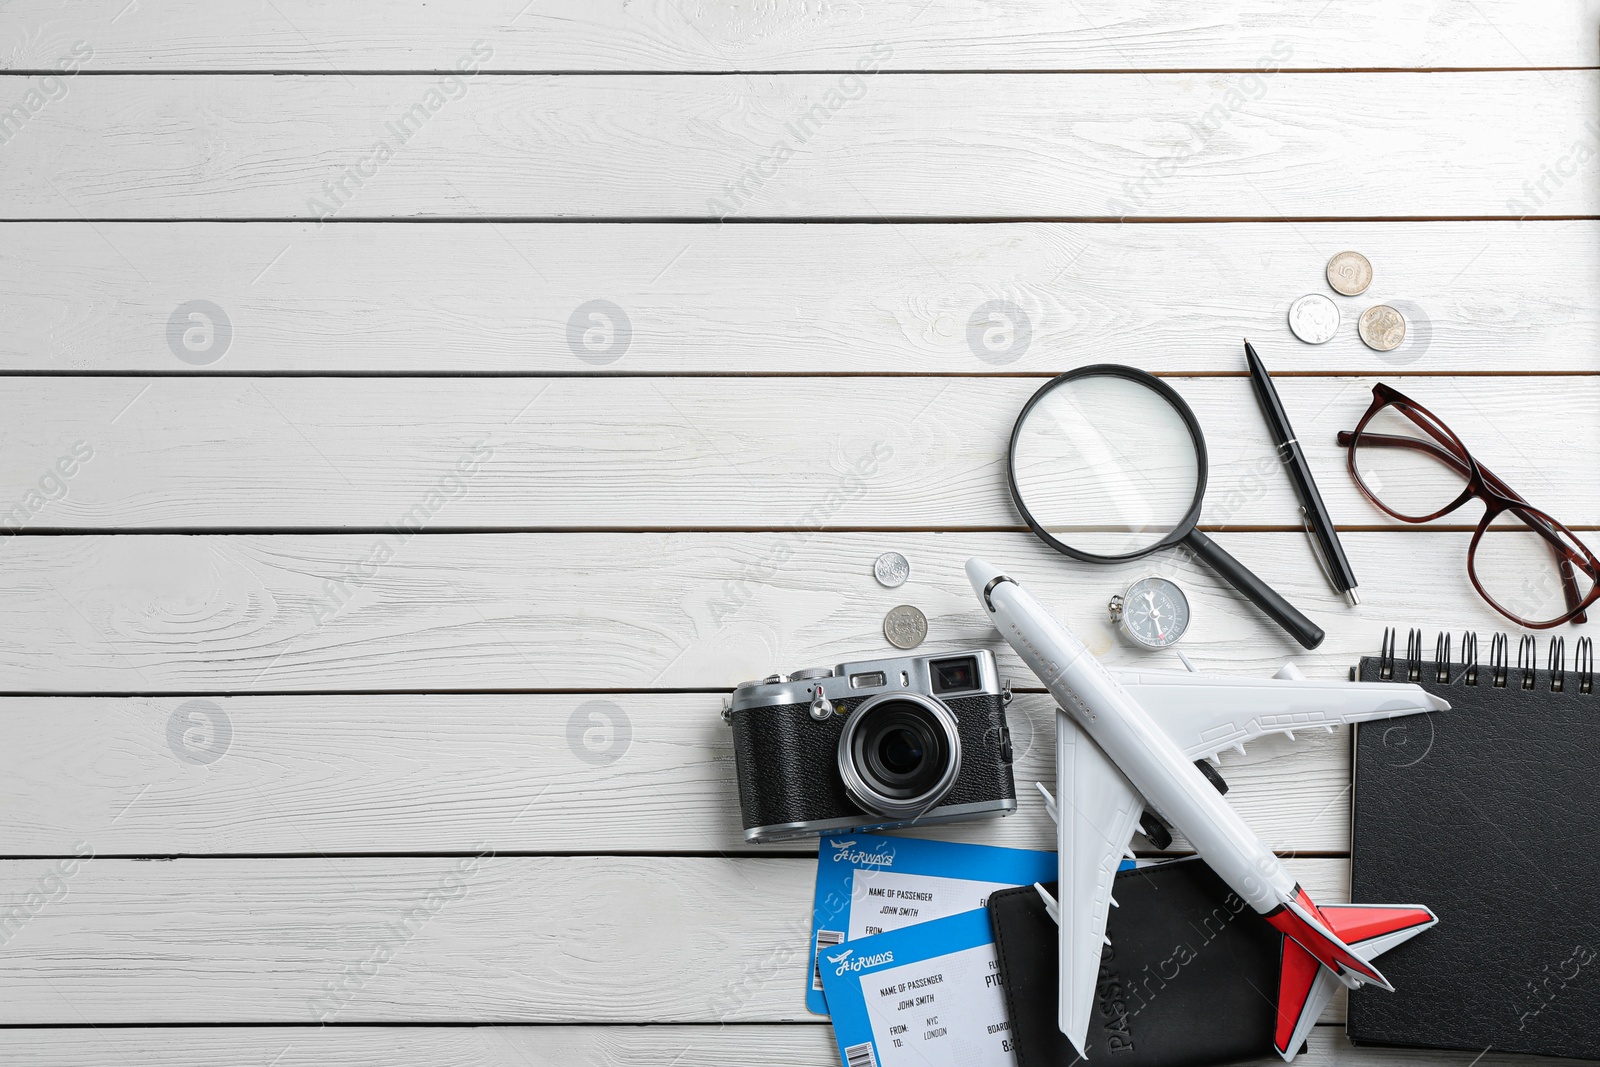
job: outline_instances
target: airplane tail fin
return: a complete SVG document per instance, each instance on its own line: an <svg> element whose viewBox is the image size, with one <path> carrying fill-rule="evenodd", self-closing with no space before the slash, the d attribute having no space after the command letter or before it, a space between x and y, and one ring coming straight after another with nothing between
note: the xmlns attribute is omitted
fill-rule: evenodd
<svg viewBox="0 0 1600 1067"><path fill-rule="evenodd" d="M1286 936L1282 941L1280 979L1274 1037L1274 1046L1285 1061L1291 1061L1299 1052L1326 1005L1340 984L1333 974L1293 939Z"/></svg>
<svg viewBox="0 0 1600 1067"><path fill-rule="evenodd" d="M1316 905L1297 887L1296 898L1267 919L1284 932L1274 1046L1286 1061L1293 1060L1340 983L1353 986L1368 982L1393 990L1369 960L1436 924L1437 919L1427 907L1383 905Z"/></svg>

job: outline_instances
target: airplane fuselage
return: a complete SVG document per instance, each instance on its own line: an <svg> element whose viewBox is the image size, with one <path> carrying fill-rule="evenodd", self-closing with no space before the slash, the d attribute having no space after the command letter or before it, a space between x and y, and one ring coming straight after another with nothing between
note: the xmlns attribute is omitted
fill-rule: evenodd
<svg viewBox="0 0 1600 1067"><path fill-rule="evenodd" d="M994 586L988 594L994 608L993 621L1070 717L1111 759L1157 814L1183 835L1220 878L1258 913L1267 914L1295 896L1296 880L1169 736L1076 636L1056 622L1020 585L1006 580Z"/></svg>

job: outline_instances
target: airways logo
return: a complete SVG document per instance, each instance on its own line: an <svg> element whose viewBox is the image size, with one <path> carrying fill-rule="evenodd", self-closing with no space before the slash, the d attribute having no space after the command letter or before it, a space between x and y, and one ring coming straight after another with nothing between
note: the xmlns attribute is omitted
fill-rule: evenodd
<svg viewBox="0 0 1600 1067"><path fill-rule="evenodd" d="M853 957L854 949L846 949L840 953L826 957L830 963L837 964L836 975L841 976L847 973L854 973L866 968L894 962L892 951L886 951L865 956Z"/></svg>
<svg viewBox="0 0 1600 1067"><path fill-rule="evenodd" d="M833 857L834 862L849 862L862 866L891 867L894 859L894 849L886 845L879 846L879 850L870 852L855 848L856 839L843 841L833 841L829 843L835 851Z"/></svg>

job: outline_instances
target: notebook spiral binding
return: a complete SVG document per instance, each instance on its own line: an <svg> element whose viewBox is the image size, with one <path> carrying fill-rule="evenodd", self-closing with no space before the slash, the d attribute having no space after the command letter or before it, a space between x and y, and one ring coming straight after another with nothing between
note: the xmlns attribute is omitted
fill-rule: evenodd
<svg viewBox="0 0 1600 1067"><path fill-rule="evenodd" d="M1532 635L1520 636L1515 669L1510 664L1509 638L1503 633L1491 634L1487 671L1480 670L1477 633L1465 630L1460 639L1461 660L1452 659L1452 634L1441 631L1436 638L1432 680L1439 684L1458 683L1476 687L1482 679L1495 688L1514 687L1533 691L1538 683L1537 639ZM1555 636L1548 643L1544 669L1551 692L1566 692L1570 686L1586 696L1594 693L1594 639L1585 636L1575 641L1570 681L1567 666L1565 637ZM1397 629L1386 627L1378 659L1380 680L1421 681L1424 663L1422 630L1410 628L1404 662L1397 658Z"/></svg>
<svg viewBox="0 0 1600 1067"><path fill-rule="evenodd" d="M1522 635L1519 644L1517 669L1521 677L1520 689L1531 690L1534 686L1534 674L1536 666L1536 642L1532 635Z"/></svg>

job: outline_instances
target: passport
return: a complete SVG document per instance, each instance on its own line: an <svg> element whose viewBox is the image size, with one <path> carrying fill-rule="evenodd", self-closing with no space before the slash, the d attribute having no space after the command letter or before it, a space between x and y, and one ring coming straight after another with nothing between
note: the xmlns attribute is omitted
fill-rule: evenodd
<svg viewBox="0 0 1600 1067"><path fill-rule="evenodd" d="M1118 872L1106 931L1112 943L1103 950L1095 1009L1088 1035L1090 1064L1112 1063L1129 1067L1196 1067L1272 1057L1281 936L1196 857L1124 870ZM993 892L987 904L1018 1067L1065 1067L1082 1061L1058 1026L1059 932L1033 886ZM1055 883L1044 886L1054 896Z"/></svg>

